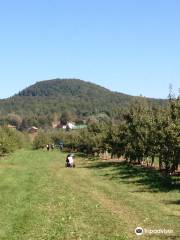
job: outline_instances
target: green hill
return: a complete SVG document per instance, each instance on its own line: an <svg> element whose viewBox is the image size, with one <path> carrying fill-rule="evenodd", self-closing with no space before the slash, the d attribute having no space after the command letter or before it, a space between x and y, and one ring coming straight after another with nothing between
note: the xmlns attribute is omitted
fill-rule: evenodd
<svg viewBox="0 0 180 240"><path fill-rule="evenodd" d="M64 112L68 112L72 115L75 120L81 120L93 115L105 114L109 117L114 119L119 118L123 110L131 105L135 98L135 97L121 93L111 91L105 88L95 84L77 79L54 79L39 82L21 91L17 94L7 99L0 100L0 107L1 121L2 123L8 114L15 114L28 121L31 126L31 124L40 125L44 125L45 121L48 125L53 119L54 115L59 116ZM165 104L163 100L148 99L148 101L156 105L163 105Z"/></svg>

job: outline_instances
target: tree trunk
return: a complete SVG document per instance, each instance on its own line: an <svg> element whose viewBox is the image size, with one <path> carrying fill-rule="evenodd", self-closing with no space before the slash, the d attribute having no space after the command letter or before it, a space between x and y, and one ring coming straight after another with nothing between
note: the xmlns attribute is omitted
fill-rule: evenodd
<svg viewBox="0 0 180 240"><path fill-rule="evenodd" d="M151 166L154 166L154 162L155 156L153 155L152 157Z"/></svg>

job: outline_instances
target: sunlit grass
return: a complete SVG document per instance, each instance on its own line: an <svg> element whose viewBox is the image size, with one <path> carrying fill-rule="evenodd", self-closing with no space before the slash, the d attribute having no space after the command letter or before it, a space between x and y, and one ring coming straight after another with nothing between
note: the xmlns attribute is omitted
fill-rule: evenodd
<svg viewBox="0 0 180 240"><path fill-rule="evenodd" d="M137 226L141 226L145 228L165 228L174 230L174 235L178 235L179 224L178 221L180 209L179 198L179 189L165 191L165 188L159 188L150 184L151 175L142 170L134 169L129 169L126 165L120 164L105 163L89 160L82 158L76 159L76 169L67 169L64 167L65 159L65 154L56 151L52 152L26 150L22 150L5 159L0 159L0 240L31 240L88 239L98 240L105 239L137 239L134 230ZM144 236L144 239L163 239L164 236Z"/></svg>

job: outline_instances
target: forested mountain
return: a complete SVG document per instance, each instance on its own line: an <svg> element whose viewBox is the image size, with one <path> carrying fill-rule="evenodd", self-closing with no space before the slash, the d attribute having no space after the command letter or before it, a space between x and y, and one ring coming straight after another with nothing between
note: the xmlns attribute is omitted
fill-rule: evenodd
<svg viewBox="0 0 180 240"><path fill-rule="evenodd" d="M17 94L7 99L0 100L0 119L2 124L15 116L22 122L24 119L24 125L31 125L33 124L39 126L46 125L50 125L54 118L60 118L61 115L66 112L72 117L72 120L78 121L86 119L91 116L96 116L99 114L103 114L112 119L119 119L121 116L123 111L131 105L136 98L132 96L121 93L111 91L105 88L95 84L77 79L53 79L39 82L21 91ZM153 99L147 99L148 102L154 105L163 106L167 103L163 100Z"/></svg>

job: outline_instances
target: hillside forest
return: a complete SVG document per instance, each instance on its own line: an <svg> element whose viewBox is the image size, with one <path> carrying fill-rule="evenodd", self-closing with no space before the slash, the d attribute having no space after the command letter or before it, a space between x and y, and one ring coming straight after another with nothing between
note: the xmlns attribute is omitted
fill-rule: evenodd
<svg viewBox="0 0 180 240"><path fill-rule="evenodd" d="M80 152L85 154L98 156L103 153L108 153L113 158L122 158L129 164L144 164L159 169L161 174L170 182L171 176L176 174L180 160L180 98L170 93L168 101L147 99L143 97L135 98L117 93L113 93L99 86L75 80L55 80L55 86L52 81L43 82L26 89L13 97L5 100L1 100L1 110L0 147L0 154L2 155L13 151L18 148L23 147L24 138L28 139L26 128L35 123L40 128L37 135L33 139L33 145L34 149L43 148L48 143L54 143L57 147L62 141L66 150L73 152ZM59 122L64 124L71 120L77 123L86 123L86 128L75 130L66 130L51 128L50 124L54 117ZM7 123L15 125L18 130L12 130L7 128ZM63 109L61 115L54 110L58 106L59 111ZM59 89L56 85L60 84ZM43 115L47 113L47 116Z"/></svg>

